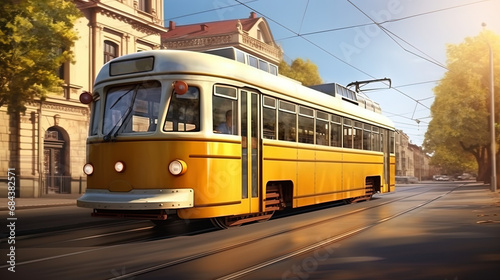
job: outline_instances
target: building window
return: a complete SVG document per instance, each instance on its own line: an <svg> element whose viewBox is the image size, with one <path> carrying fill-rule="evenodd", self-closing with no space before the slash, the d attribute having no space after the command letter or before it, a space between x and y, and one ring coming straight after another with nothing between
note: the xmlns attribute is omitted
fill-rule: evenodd
<svg viewBox="0 0 500 280"><path fill-rule="evenodd" d="M151 0L138 0L138 10L148 13L151 13Z"/></svg>
<svg viewBox="0 0 500 280"><path fill-rule="evenodd" d="M106 40L105 42L104 40L104 63L106 63L111 60L117 57L118 57L118 45L115 43L111 41Z"/></svg>
<svg viewBox="0 0 500 280"><path fill-rule="evenodd" d="M58 76L61 80L65 81L65 64L67 63L63 63L59 66L58 71ZM62 48L58 48L57 53L58 56L62 55L64 51Z"/></svg>

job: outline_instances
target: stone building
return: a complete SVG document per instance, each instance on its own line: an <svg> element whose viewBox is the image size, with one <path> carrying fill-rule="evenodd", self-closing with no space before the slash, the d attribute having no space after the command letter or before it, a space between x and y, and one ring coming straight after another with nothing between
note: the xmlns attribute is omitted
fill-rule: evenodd
<svg viewBox="0 0 500 280"><path fill-rule="evenodd" d="M409 139L408 135L401 130L397 130L395 136L395 149L396 155L395 153L396 161L396 176L413 176L413 155L412 151L408 148L409 143Z"/></svg>
<svg viewBox="0 0 500 280"><path fill-rule="evenodd" d="M409 137L401 130L397 130L396 137L396 176L409 176L418 178L419 181L426 180L432 180L433 175L437 175L439 173L438 168L430 164L430 156L424 152L423 148L411 143Z"/></svg>
<svg viewBox="0 0 500 280"><path fill-rule="evenodd" d="M65 83L59 92L51 93L45 101L28 104L26 113L17 120L6 114L6 107L0 107L0 197L6 197L7 191L6 177L8 168L14 168L17 175L16 186L16 195L20 197L39 197L46 194L57 193L78 193L84 190L86 178L82 170L86 154L85 147L88 128L89 107L78 102L81 91L91 91L95 77L102 65L115 57L144 50L159 49L161 41L160 34L166 31L164 27L163 0L73 0L83 15L74 23L79 37L74 46L75 64L67 63L61 66L60 76Z"/></svg>
<svg viewBox="0 0 500 280"><path fill-rule="evenodd" d="M233 47L260 59L278 65L282 57L283 53L281 49L275 42L268 24L266 20L261 17L257 17L256 13L252 12L249 18L201 23L181 26L172 21L169 22L168 31L162 35L162 48L167 49L175 49L197 51L203 51L228 47Z"/></svg>

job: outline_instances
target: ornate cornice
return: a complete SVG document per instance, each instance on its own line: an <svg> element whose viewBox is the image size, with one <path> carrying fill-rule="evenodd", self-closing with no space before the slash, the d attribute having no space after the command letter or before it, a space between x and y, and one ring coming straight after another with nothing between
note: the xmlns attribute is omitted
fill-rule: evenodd
<svg viewBox="0 0 500 280"><path fill-rule="evenodd" d="M69 101L63 100L56 100L46 101L41 101L41 106L42 112L45 108L45 110L52 110L60 112L73 113L81 114L82 115L87 116L90 112L88 105L84 105L80 103L76 102ZM33 108L40 108L40 101L32 101L27 103L27 105Z"/></svg>
<svg viewBox="0 0 500 280"><path fill-rule="evenodd" d="M229 35L219 35L217 36L207 37L195 38L183 40L164 40L163 47L167 49L186 49L200 47L205 47L221 45L225 45L234 41L232 39L233 36Z"/></svg>
<svg viewBox="0 0 500 280"><path fill-rule="evenodd" d="M278 60L281 58L282 54L281 49L278 47L271 45L265 43L250 36L246 34L242 34L242 43L252 49L260 52L269 55Z"/></svg>
<svg viewBox="0 0 500 280"><path fill-rule="evenodd" d="M140 21L129 16L130 15L126 15L107 9L103 8L99 8L99 13L107 17L121 21L138 31L150 35L156 35L160 36L161 33L165 31L161 27L157 26L156 27L153 23L149 23L145 21Z"/></svg>
<svg viewBox="0 0 500 280"><path fill-rule="evenodd" d="M43 102L42 105L42 111L43 109L54 110L59 112L78 113L84 115L88 115L89 113L89 108L85 108L69 105L59 103L55 103Z"/></svg>

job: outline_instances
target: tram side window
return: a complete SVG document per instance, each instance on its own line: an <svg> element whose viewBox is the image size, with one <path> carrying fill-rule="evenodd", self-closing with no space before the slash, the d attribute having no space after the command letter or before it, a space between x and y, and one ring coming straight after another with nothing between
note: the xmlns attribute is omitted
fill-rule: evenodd
<svg viewBox="0 0 500 280"><path fill-rule="evenodd" d="M236 88L223 86L215 86L215 88L212 102L213 106L213 129L214 133L225 134L238 135L238 111L237 96L237 92Z"/></svg>
<svg viewBox="0 0 500 280"><path fill-rule="evenodd" d="M390 153L395 153L395 133L394 131L390 131L389 133L390 137Z"/></svg>
<svg viewBox="0 0 500 280"><path fill-rule="evenodd" d="M380 143L380 139L379 128L374 126L372 130L372 150L375 151L381 151Z"/></svg>
<svg viewBox="0 0 500 280"><path fill-rule="evenodd" d="M331 146L336 147L342 147L342 135L343 137L342 128L342 120L340 116L332 115L331 128Z"/></svg>
<svg viewBox="0 0 500 280"><path fill-rule="evenodd" d="M106 95L103 130L103 134L108 135L117 135L121 133L129 133L155 131L158 119L159 105L161 97L161 84L156 81L143 82L144 83L121 86L110 88Z"/></svg>
<svg viewBox="0 0 500 280"><path fill-rule="evenodd" d="M182 95L172 93L169 107L167 113L167 118L164 125L163 130L167 132L189 132L200 131L200 92L198 87L188 87L188 92Z"/></svg>
<svg viewBox="0 0 500 280"><path fill-rule="evenodd" d="M329 116L328 114L323 112L317 111L316 116L316 144L321 145L329 145L328 139L329 135Z"/></svg>
<svg viewBox="0 0 500 280"><path fill-rule="evenodd" d="M372 141L371 130L371 126L366 124L364 124L363 127L364 127L363 134L363 149L366 150L371 150L372 148Z"/></svg>
<svg viewBox="0 0 500 280"><path fill-rule="evenodd" d="M256 57L249 55L248 58L248 63L249 65L254 67L257 68L258 68L258 59Z"/></svg>
<svg viewBox="0 0 500 280"><path fill-rule="evenodd" d="M386 134L387 133L385 129L381 129L380 132L380 147L382 152L385 152L386 150L384 139L387 137Z"/></svg>
<svg viewBox="0 0 500 280"><path fill-rule="evenodd" d="M276 139L276 99L265 96L263 98L263 137L266 139Z"/></svg>
<svg viewBox="0 0 500 280"><path fill-rule="evenodd" d="M279 101L278 125L278 139L286 141L296 142L296 105L283 101Z"/></svg>
<svg viewBox="0 0 500 280"><path fill-rule="evenodd" d="M298 128L298 134L299 142L302 143L306 143L313 144L314 142L314 110L301 106L299 107Z"/></svg>
<svg viewBox="0 0 500 280"><path fill-rule="evenodd" d="M344 123L343 130L344 130L343 135L344 135L343 142L343 147L346 148L352 148L353 146L353 135L354 133L352 125L351 126L352 121L348 119L344 119Z"/></svg>
<svg viewBox="0 0 500 280"><path fill-rule="evenodd" d="M354 122L354 148L357 149L362 149L362 124L359 122Z"/></svg>
<svg viewBox="0 0 500 280"><path fill-rule="evenodd" d="M236 52L236 60L243 63L247 62L245 60L245 53L241 52L243 51L235 50Z"/></svg>

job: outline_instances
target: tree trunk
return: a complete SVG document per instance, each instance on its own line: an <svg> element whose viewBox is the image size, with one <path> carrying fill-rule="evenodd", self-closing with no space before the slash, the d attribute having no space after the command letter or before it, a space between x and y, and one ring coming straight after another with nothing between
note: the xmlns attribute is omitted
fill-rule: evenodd
<svg viewBox="0 0 500 280"><path fill-rule="evenodd" d="M20 197L20 179L19 181L20 173L20 117L20 113L10 113L9 116L9 164L8 168L14 168L16 176L15 181L16 182L15 187L15 193L16 197Z"/></svg>

